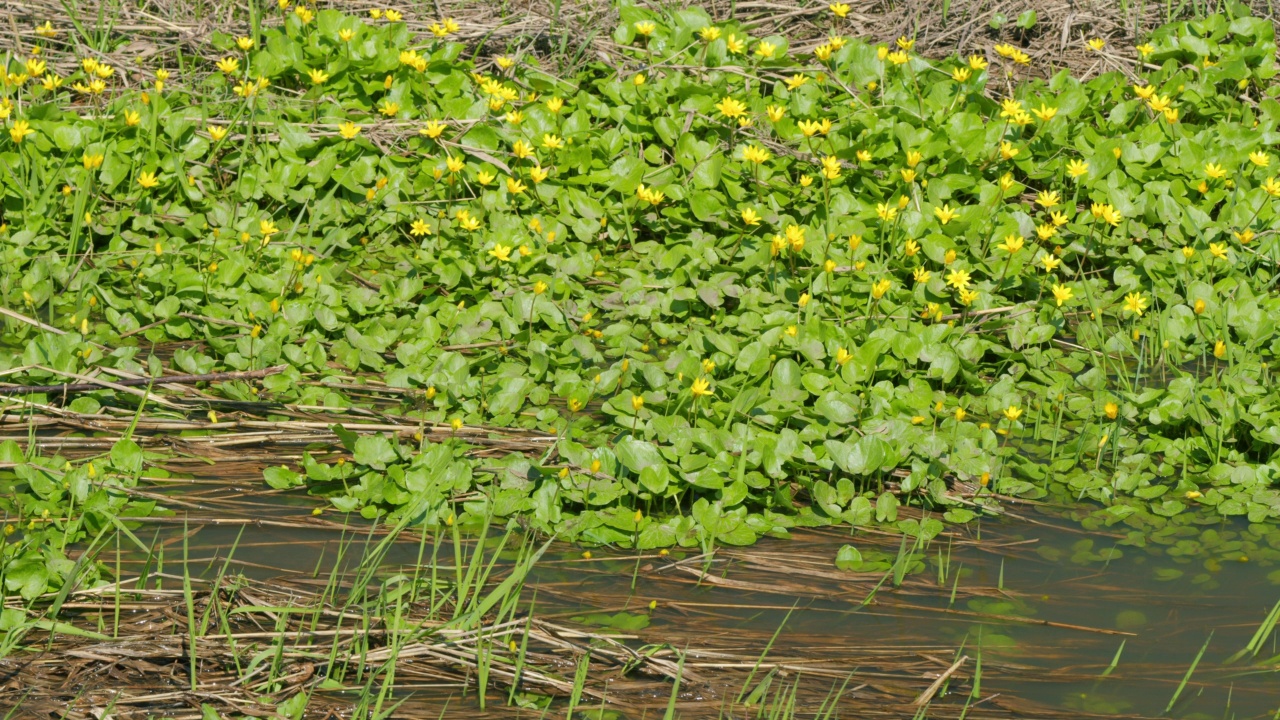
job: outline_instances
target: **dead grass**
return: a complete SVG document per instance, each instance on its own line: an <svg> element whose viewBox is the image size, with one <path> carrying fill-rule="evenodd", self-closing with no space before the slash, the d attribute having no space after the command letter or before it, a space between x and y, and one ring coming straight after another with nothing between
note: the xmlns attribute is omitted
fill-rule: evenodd
<svg viewBox="0 0 1280 720"><path fill-rule="evenodd" d="M1045 77L1065 68L1084 78L1105 70L1131 68L1136 59L1133 49L1151 30L1168 21L1223 10L1225 0L884 0L856 3L846 19L836 20L822 1L710 0L701 4L717 22L734 18L756 36L785 35L797 50L808 51L833 31L875 42L888 42L903 36L916 39L916 50L927 56L990 54L991 45L1002 41L1018 45L1034 59L1029 74ZM143 82L143 65L156 65L156 56L210 55L209 40L214 33L244 34L250 26L249 5L243 0L148 0L120 3L108 0L54 0L9 0L0 7L0 29L6 32L9 49L21 53L38 40L34 27L48 19L65 31L51 45L54 54L109 56L134 85ZM336 7L353 14L398 5L410 30L425 35L428 25L442 17L454 17L462 28L457 37L469 43L478 57L501 53L533 53L563 74L588 61L618 62L623 58L611 35L619 20L614 3L574 0L416 0L407 6L382 0L317 0L316 7ZM90 29L101 13L114 39L127 38L127 44L93 47L97 37L81 37L66 20L68 6L74 9ZM1274 18L1273 0L1247 0L1255 15ZM1015 26L1019 14L1034 9L1037 22L1027 31ZM660 12L683 9L692 3L642 2ZM1106 38L1108 46L1101 54L1085 49L1085 38ZM265 0L264 23L276 22L280 14ZM1002 26L992 27L996 16L1007 18Z"/></svg>

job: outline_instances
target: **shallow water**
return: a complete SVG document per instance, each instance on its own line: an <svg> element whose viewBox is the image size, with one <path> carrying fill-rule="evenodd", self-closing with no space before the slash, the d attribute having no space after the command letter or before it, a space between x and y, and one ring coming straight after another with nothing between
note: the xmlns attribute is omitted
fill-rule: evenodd
<svg viewBox="0 0 1280 720"><path fill-rule="evenodd" d="M1118 534L1088 533L1046 514L985 523L934 541L920 557L926 566L895 589L886 573L845 573L834 568L834 557L845 543L893 557L899 545L895 538L806 530L789 540L767 539L750 548L724 548L709 567L686 550L665 557L594 550L592 559L581 558L581 547L554 546L532 573L526 594L537 591L537 615L570 618L598 627L609 617L643 641L702 646L758 657L777 631L770 658L816 663L826 669L810 678L816 692L840 686L839 675L852 676L851 686L875 677L878 664L892 662L901 681L905 662L922 687L964 654L970 658L954 675L955 692L970 693L979 657L982 664L981 684L969 716L1040 717L1070 714L1197 718L1271 718L1280 708L1277 662L1258 664L1250 657L1229 665L1223 662L1246 645L1280 596L1263 563L1197 556L1177 562L1160 551L1120 547L1123 556L1107 560L1107 548L1117 547ZM190 552L197 571L217 569L238 537L233 563L249 577L264 579L283 573L326 574L345 533L335 527L273 527L272 519L309 519L310 500L283 495L246 500L236 513L255 522L201 525L193 518ZM450 708L449 715L473 704L456 687L415 688L413 707ZM388 571L415 564L421 547L416 539L405 539L388 555ZM1196 656L1212 633L1207 649L1170 712L1164 712ZM1258 662L1280 654L1274 631L1257 654ZM699 691L713 697L735 696L741 687L709 685ZM359 519L345 534L361 543L369 525ZM964 707L964 697L934 697L953 710ZM705 705L696 705L685 717L716 715ZM946 581L939 583L939 564L948 569ZM1189 570L1177 579L1165 580L1176 569ZM1124 644L1110 676L1103 675Z"/></svg>

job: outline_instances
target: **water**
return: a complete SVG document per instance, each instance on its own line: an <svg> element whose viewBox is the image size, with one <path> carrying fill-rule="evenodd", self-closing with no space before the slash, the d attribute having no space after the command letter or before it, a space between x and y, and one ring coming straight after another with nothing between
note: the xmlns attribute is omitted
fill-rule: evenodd
<svg viewBox="0 0 1280 720"><path fill-rule="evenodd" d="M627 634L630 644L663 643L696 650L687 665L705 678L688 686L679 707L686 717L715 716L725 699L741 694L744 669L721 677L714 658L759 658L776 632L767 660L781 665L778 684L800 678L811 707L847 681L841 707L877 691L894 707L885 716L899 716L925 687L963 655L969 658L954 673L950 686L933 697L935 716L955 716L969 703L968 717L1108 716L1113 717L1270 718L1280 709L1279 661L1258 664L1250 657L1228 665L1225 660L1246 646L1280 595L1263 561L1230 561L1231 553L1175 559L1161 552L1118 546L1119 534L1089 533L1047 514L977 525L936 540L919 557L924 566L896 588L886 571L854 573L837 570L833 561L842 545L853 544L867 556L895 557L899 541L893 537L826 530L798 532L791 540L767 539L750 548L722 548L711 565L690 550L637 555L594 549L590 560L568 544L554 547L532 573L525 596L537 595L537 616ZM343 536L340 517L310 518L310 500L277 494L266 498L237 498L234 512L221 511L223 524L200 524L201 511L191 513L193 569L209 573L220 567L232 543L239 539L232 566L261 581L281 574L325 576ZM421 710L475 708L457 686L416 686L410 705ZM391 549L386 570L413 566L419 554L419 541L408 537ZM1164 711L1209 636L1208 648L1170 712ZM653 708L634 716L662 714L667 686L649 687ZM1280 656L1280 645L1274 632L1257 654L1257 661ZM362 544L367 522L345 532ZM171 490L189 500L207 487ZM977 698L970 697L980 657L981 679ZM1107 560L1116 546L1123 554Z"/></svg>

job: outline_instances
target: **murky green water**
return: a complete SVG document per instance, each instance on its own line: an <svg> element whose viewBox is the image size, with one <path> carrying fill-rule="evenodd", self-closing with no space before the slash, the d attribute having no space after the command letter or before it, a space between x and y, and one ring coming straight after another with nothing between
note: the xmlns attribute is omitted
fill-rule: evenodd
<svg viewBox="0 0 1280 720"><path fill-rule="evenodd" d="M828 689L845 673L855 685L882 663L916 668L924 685L964 654L970 658L956 673L952 692L972 693L979 658L982 678L968 716L1026 717L1096 715L1197 718L1271 718L1280 708L1280 640L1273 631L1253 655L1226 665L1226 659L1246 647L1280 595L1266 564L1224 551L1171 557L1167 552L1119 546L1119 534L1089 533L1044 514L1029 519L988 522L964 535L936 539L919 557L925 565L895 590L891 573L847 573L833 564L840 547L852 543L868 556L895 554L896 539L851 537L832 531L799 533L791 540L770 539L750 548L724 548L709 566L688 552L639 557L598 550L585 560L579 547L554 547L534 571L526 593L537 592L538 612L635 635L644 641L707 646L758 656L777 631L770 657L815 663L814 683ZM309 504L279 497L241 508L256 524L205 525L192 537L191 556L211 569L239 536L233 563L253 578L328 569L344 533L334 528L299 529L271 526L272 517L306 518ZM415 700L423 707L471 707L456 687L415 689ZM388 556L388 568L415 564L420 544L407 538ZM1207 648L1171 711L1164 712L1206 640ZM940 693L934 702L960 709L966 700ZM709 687L718 696L737 694L739 687ZM700 706L685 716L702 717L707 708Z"/></svg>

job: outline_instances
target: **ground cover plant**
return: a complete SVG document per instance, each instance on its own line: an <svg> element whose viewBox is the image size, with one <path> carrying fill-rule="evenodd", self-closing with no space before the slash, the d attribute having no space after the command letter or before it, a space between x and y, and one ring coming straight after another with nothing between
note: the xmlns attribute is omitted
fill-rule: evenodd
<svg viewBox="0 0 1280 720"><path fill-rule="evenodd" d="M498 516L567 541L652 548L744 544L800 526L881 524L922 540L1020 501L1088 502L1088 523L1124 523L1134 543L1179 541L1200 522L1244 516L1261 551L1276 513L1277 394L1270 386L1274 347L1276 95L1273 26L1242 8L1160 28L1135 49L1082 38L1089 51L1121 60L1124 68L1081 80L1064 71L1037 80L1023 48L1001 43L984 55L926 60L907 37L879 46L848 37L847 6L831 5L827 40L806 51L699 11L623 7L613 38L625 56L560 77L528 51L483 55L452 39L458 24L443 16L415 36L394 7L357 15L284 2L255 14L246 35L214 35L217 62L167 53L116 65L99 59L110 34L81 23L39 24L33 43L9 55L2 113L4 338L5 420L117 436L108 451L39 455L36 442L1 446L6 520L5 591L35 598L75 573L67 544L93 539L156 507L136 486L185 443L253 427L323 428L339 458L312 452L263 473L271 488L304 488L333 510L396 522L474 529ZM182 432L164 452L137 433Z"/></svg>

